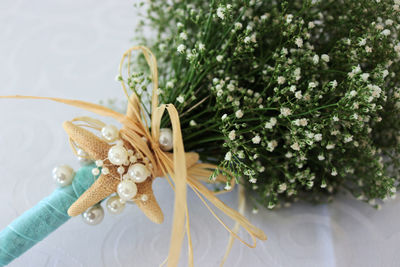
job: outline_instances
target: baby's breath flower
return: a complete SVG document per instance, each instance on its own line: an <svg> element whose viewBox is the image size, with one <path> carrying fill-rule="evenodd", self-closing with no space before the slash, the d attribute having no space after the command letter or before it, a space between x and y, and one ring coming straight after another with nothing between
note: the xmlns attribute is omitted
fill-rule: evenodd
<svg viewBox="0 0 400 267"><path fill-rule="evenodd" d="M292 149L296 151L300 151L300 147L298 143L296 142L292 144L291 147Z"/></svg>
<svg viewBox="0 0 400 267"><path fill-rule="evenodd" d="M386 29L382 31L382 35L387 36L389 36L391 33L392 32L388 29Z"/></svg>
<svg viewBox="0 0 400 267"><path fill-rule="evenodd" d="M281 115L285 117L290 116L292 113L291 109L290 109L286 107L282 107L280 110Z"/></svg>
<svg viewBox="0 0 400 267"><path fill-rule="evenodd" d="M279 76L277 80L278 84L284 84L286 80L286 78L282 76Z"/></svg>
<svg viewBox="0 0 400 267"><path fill-rule="evenodd" d="M223 188L228 191L232 189L231 185L227 182L225 187Z"/></svg>
<svg viewBox="0 0 400 267"><path fill-rule="evenodd" d="M169 88L173 88L174 87L174 83L172 81L168 81L166 84L166 87Z"/></svg>
<svg viewBox="0 0 400 267"><path fill-rule="evenodd" d="M324 62L329 62L330 61L330 57L326 54L323 54L322 53L321 58Z"/></svg>
<svg viewBox="0 0 400 267"><path fill-rule="evenodd" d="M268 142L267 145L267 150L271 152L275 150L274 149L278 146L278 142L276 140L272 140Z"/></svg>
<svg viewBox="0 0 400 267"><path fill-rule="evenodd" d="M234 25L235 29L240 30L238 29L242 29L243 25L242 27L242 23L238 22L237 21Z"/></svg>
<svg viewBox="0 0 400 267"><path fill-rule="evenodd" d="M261 139L259 135L256 135L256 136L252 138L252 142L255 144L259 144L261 141Z"/></svg>
<svg viewBox="0 0 400 267"><path fill-rule="evenodd" d="M180 103L183 103L184 101L184 97L181 95L179 95L176 100Z"/></svg>
<svg viewBox="0 0 400 267"><path fill-rule="evenodd" d="M200 42L198 45L199 52L200 51L204 51L205 49L205 45L204 44Z"/></svg>
<svg viewBox="0 0 400 267"><path fill-rule="evenodd" d="M244 114L242 110L238 110L235 112L235 116L239 119L242 118Z"/></svg>
<svg viewBox="0 0 400 267"><path fill-rule="evenodd" d="M223 7L219 7L217 10L217 16L222 20L226 19L225 18L225 9Z"/></svg>
<svg viewBox="0 0 400 267"><path fill-rule="evenodd" d="M181 44L177 47L177 51L180 53L184 53L186 48L187 47L183 44Z"/></svg>
<svg viewBox="0 0 400 267"><path fill-rule="evenodd" d="M267 129L271 129L275 126L277 121L276 118L272 117L269 121L265 123L265 128Z"/></svg>
<svg viewBox="0 0 400 267"><path fill-rule="evenodd" d="M288 14L287 16L286 14L286 23L290 24L291 23L293 19L293 15L292 14Z"/></svg>
<svg viewBox="0 0 400 267"><path fill-rule="evenodd" d="M236 134L235 130L234 130L230 131L230 132L228 136L231 141L235 140L236 136Z"/></svg>
<svg viewBox="0 0 400 267"><path fill-rule="evenodd" d="M312 59L312 60L314 64L318 64L319 62L319 56L318 55L314 55Z"/></svg>
<svg viewBox="0 0 400 267"><path fill-rule="evenodd" d="M296 37L295 43L300 49L303 45L303 39L299 37L297 39Z"/></svg>
<svg viewBox="0 0 400 267"><path fill-rule="evenodd" d="M326 149L329 150L333 149L335 146L336 145L332 143L328 143L326 146Z"/></svg>
<svg viewBox="0 0 400 267"><path fill-rule="evenodd" d="M286 191L287 187L286 183L283 183L279 185L278 192L281 193L285 191Z"/></svg>
<svg viewBox="0 0 400 267"><path fill-rule="evenodd" d="M362 80L366 82L368 79L370 75L371 74L365 73L364 73L359 76L363 79Z"/></svg>
<svg viewBox="0 0 400 267"><path fill-rule="evenodd" d="M179 35L182 40L187 40L187 38L188 38L186 33L185 32L181 32L183 33L179 33L181 34Z"/></svg>

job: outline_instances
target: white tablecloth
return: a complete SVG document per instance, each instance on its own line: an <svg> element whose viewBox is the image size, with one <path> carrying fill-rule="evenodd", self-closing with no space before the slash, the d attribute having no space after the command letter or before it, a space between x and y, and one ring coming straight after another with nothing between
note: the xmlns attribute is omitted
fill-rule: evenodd
<svg viewBox="0 0 400 267"><path fill-rule="evenodd" d="M95 102L101 99L114 98L123 99L122 91L118 83L114 80L121 55L132 43L137 16L132 1L94 0L68 1L64 0L1 0L0 5L0 95L21 94L64 97ZM399 200L388 202L379 212L347 196L339 196L333 204L316 206L305 204L297 204L289 208L276 211L261 209L257 215L251 213L251 206L245 212L254 224L262 228L269 237L268 241L258 243L257 249L250 249L236 241L226 266L400 266L400 230ZM0 182L0 228L4 228L11 221L51 192L55 188L51 176L52 168L58 164L69 164L76 168L80 167L68 145L67 137L61 126L62 122L77 116L91 114L71 107L44 101L0 100ZM94 227L86 225L78 218L74 218L10 265L14 267L43 266L157 266L165 259L168 249L172 215L173 193L164 179L158 179L154 185L155 193L165 214L165 223L161 225L151 224L133 204L122 215L114 216L107 214L102 224ZM216 266L223 255L228 236L226 231L214 219L192 191L188 196L196 266ZM236 193L221 198L235 208L237 200ZM186 252L184 252L181 266L186 266Z"/></svg>

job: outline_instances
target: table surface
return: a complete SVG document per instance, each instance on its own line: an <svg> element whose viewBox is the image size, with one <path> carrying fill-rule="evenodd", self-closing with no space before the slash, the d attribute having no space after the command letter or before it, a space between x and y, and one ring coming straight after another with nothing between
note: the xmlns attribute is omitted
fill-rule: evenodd
<svg viewBox="0 0 400 267"><path fill-rule="evenodd" d="M134 1L92 0L71 1L63 0L54 1L48 0L1 0L0 8L0 95L18 94L61 97L96 102L102 99L124 99L122 91L115 79L118 63L123 52L130 46L137 20L137 12L133 6ZM275 211L260 209L258 214L251 214L251 207L247 208L246 215L254 224L264 230L268 237L268 241L259 243L255 249L250 249L236 241L226 265L227 266L399 266L400 220L400 200L394 200L385 204L382 210L377 211L365 204L346 196L339 196L333 204L316 206L300 203L284 209ZM44 101L24 100L0 100L0 168L1 172L0 203L0 228L4 228L11 221L55 189L51 176L52 168L59 164L68 164L76 168L80 167L69 147L67 137L61 126L63 121L82 115L93 115L87 112L59 104ZM106 213L104 221L98 226L89 226L83 223L80 218L73 218L46 239L9 265L10 267L47 266L156 266L164 260L168 251L173 201L173 193L165 179L157 179L154 185L155 193L165 214L165 223L158 225L150 223L135 205L130 205L122 215L114 216ZM196 266L218 266L226 245L228 234L210 214L193 192L189 191L188 198ZM231 207L237 206L237 194L231 193L220 197ZM186 266L186 250L184 245L181 266Z"/></svg>

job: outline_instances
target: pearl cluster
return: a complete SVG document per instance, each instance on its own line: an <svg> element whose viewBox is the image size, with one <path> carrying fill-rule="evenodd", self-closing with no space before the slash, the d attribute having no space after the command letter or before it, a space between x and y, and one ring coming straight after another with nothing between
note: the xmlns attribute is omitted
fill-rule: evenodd
<svg viewBox="0 0 400 267"><path fill-rule="evenodd" d="M119 139L119 130L113 125L106 125L101 130L102 138L108 142L114 143L109 150L106 159L99 159L95 161L96 167L92 169L93 176L104 175L108 175L110 172L109 166L117 167L117 172L121 181L117 187L117 194L108 198L105 206L111 214L120 214L124 209L127 201L130 201L137 196L138 189L137 184L145 181L151 176L151 172L144 163L145 163L151 168L153 167L147 158L143 158L139 153L135 153L132 149L128 149L124 146L124 142ZM104 217L104 210L100 204L96 204L81 214L84 222L90 225L95 225L100 223ZM63 165L53 171L53 175L56 182L62 186L71 183L74 175L72 168ZM171 129L164 128L160 130L159 144L162 150L167 151L173 149L173 139ZM78 159L82 165L87 165L93 162L84 150L78 149L77 151ZM138 197L143 202L147 202L150 196L143 194ZM105 163L107 159L110 163Z"/></svg>

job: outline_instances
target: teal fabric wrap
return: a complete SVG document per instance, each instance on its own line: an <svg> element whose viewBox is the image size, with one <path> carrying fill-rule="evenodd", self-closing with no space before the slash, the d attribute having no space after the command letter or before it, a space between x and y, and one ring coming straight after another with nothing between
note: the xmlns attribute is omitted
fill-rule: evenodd
<svg viewBox="0 0 400 267"><path fill-rule="evenodd" d="M49 196L40 201L37 205L24 213L14 221L0 233L0 266L4 266L22 254L70 219L67 213L70 206L93 184L94 180L91 170L96 166L90 165L80 168L76 173L73 182L70 186L63 187L56 190Z"/></svg>

